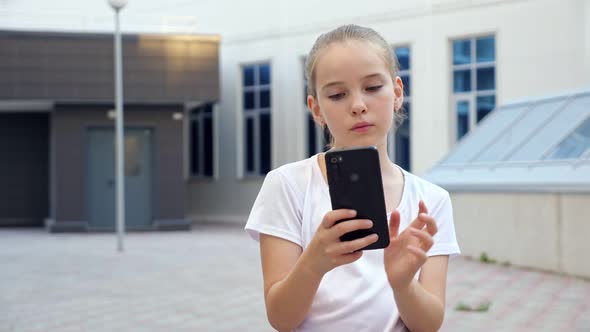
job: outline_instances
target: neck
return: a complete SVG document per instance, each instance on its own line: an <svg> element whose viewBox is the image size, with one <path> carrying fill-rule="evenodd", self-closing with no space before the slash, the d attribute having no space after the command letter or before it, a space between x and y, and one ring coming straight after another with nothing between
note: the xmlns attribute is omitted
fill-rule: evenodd
<svg viewBox="0 0 590 332"><path fill-rule="evenodd" d="M400 172L394 164L389 158L387 151L387 142L386 140L380 144L375 145L377 148L379 156L381 173L383 177L396 177ZM333 148L340 148L342 147L336 146Z"/></svg>
<svg viewBox="0 0 590 332"><path fill-rule="evenodd" d="M379 153L380 165L382 176L386 177L395 176L398 172L397 168L394 164L389 158L387 150L387 143L386 141L376 146Z"/></svg>

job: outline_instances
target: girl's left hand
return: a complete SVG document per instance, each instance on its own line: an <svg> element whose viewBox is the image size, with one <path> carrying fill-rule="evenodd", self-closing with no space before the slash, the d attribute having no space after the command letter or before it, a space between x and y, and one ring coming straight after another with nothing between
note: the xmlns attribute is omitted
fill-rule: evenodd
<svg viewBox="0 0 590 332"><path fill-rule="evenodd" d="M428 211L423 201L419 202L419 212L418 216L402 233L398 235L400 223L400 215L398 210L394 211L391 216L389 225L390 245L384 249L384 264L389 283L393 290L402 289L409 286L417 272L426 261L427 258L426 253L433 245L433 237L437 231L435 219L428 215Z"/></svg>

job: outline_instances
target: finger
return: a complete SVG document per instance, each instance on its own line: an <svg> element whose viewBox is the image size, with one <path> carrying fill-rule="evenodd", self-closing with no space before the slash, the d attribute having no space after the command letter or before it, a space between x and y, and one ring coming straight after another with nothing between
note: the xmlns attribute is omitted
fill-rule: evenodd
<svg viewBox="0 0 590 332"><path fill-rule="evenodd" d="M356 216L356 211L347 209L337 209L339 210L334 210L327 213L324 217L322 221L321 226L327 229L330 228L336 223L341 220L346 219L352 218Z"/></svg>
<svg viewBox="0 0 590 332"><path fill-rule="evenodd" d="M423 200L420 200L419 203L419 214L422 213L428 214L428 210L426 206L426 205Z"/></svg>
<svg viewBox="0 0 590 332"><path fill-rule="evenodd" d="M392 212L389 223L389 232L390 240L394 239L398 236L400 224L400 214L398 210L396 210Z"/></svg>
<svg viewBox="0 0 590 332"><path fill-rule="evenodd" d="M420 215L423 214L427 214L428 210L423 200L419 200L419 210L418 215L409 226L418 229L423 229L426 224L425 222L420 219Z"/></svg>
<svg viewBox="0 0 590 332"><path fill-rule="evenodd" d="M438 229L436 222L434 218L426 214L421 214L417 217L425 224L427 232L432 236L433 236L437 233Z"/></svg>
<svg viewBox="0 0 590 332"><path fill-rule="evenodd" d="M351 253L361 249L377 241L379 236L376 234L372 234L361 238L350 241L343 241L334 246L326 251L330 254L334 254L339 255Z"/></svg>
<svg viewBox="0 0 590 332"><path fill-rule="evenodd" d="M423 229L426 223L426 222L421 219L420 216L424 214L423 213L419 213L419 214L412 222L409 226L409 228L413 228L415 229L422 230Z"/></svg>
<svg viewBox="0 0 590 332"><path fill-rule="evenodd" d="M432 246L434 242L434 241L431 235L427 232L423 230L419 230L415 229L411 228L413 229L410 229L411 234L416 237L421 241L423 250L428 251Z"/></svg>
<svg viewBox="0 0 590 332"><path fill-rule="evenodd" d="M351 263L361 258L363 253L362 251L356 251L354 252L341 255L340 255L332 260L332 263L336 266L338 266Z"/></svg>
<svg viewBox="0 0 590 332"><path fill-rule="evenodd" d="M422 264L426 261L427 257L426 252L421 249L417 247L412 245L408 245L406 248L422 262Z"/></svg>
<svg viewBox="0 0 590 332"><path fill-rule="evenodd" d="M368 229L372 227L374 223L370 220L364 219L352 219L354 220L349 220L339 223L331 228L331 230L333 233L334 237L338 238L345 234L356 230L363 229Z"/></svg>

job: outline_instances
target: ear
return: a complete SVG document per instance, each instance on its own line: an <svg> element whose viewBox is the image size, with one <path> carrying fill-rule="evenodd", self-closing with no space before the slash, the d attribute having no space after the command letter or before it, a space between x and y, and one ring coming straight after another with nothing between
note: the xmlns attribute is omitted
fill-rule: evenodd
<svg viewBox="0 0 590 332"><path fill-rule="evenodd" d="M404 98L404 85L402 79L398 76L396 76L394 83L394 111L396 111L400 110L403 104Z"/></svg>
<svg viewBox="0 0 590 332"><path fill-rule="evenodd" d="M309 109L312 114L314 121L323 128L325 125L325 121L320 111L320 108L316 98L308 94L307 99L307 104Z"/></svg>

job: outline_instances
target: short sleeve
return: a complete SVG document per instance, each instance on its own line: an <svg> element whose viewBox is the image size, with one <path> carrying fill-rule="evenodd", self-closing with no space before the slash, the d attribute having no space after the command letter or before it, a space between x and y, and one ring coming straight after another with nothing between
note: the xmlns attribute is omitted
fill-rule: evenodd
<svg viewBox="0 0 590 332"><path fill-rule="evenodd" d="M445 191L444 197L440 200L438 204L432 208L430 215L436 220L437 224L438 230L434 237L433 236L434 243L430 250L427 253L428 256L443 255L456 255L460 254L460 249L456 238L453 215L452 203L449 194Z"/></svg>
<svg viewBox="0 0 590 332"><path fill-rule="evenodd" d="M261 233L270 235L285 239L302 246L301 231L301 223L302 217L301 208L301 196L286 180L279 170L274 170L268 173L266 177L250 212L245 228L245 230L254 240L259 241L259 237Z"/></svg>

